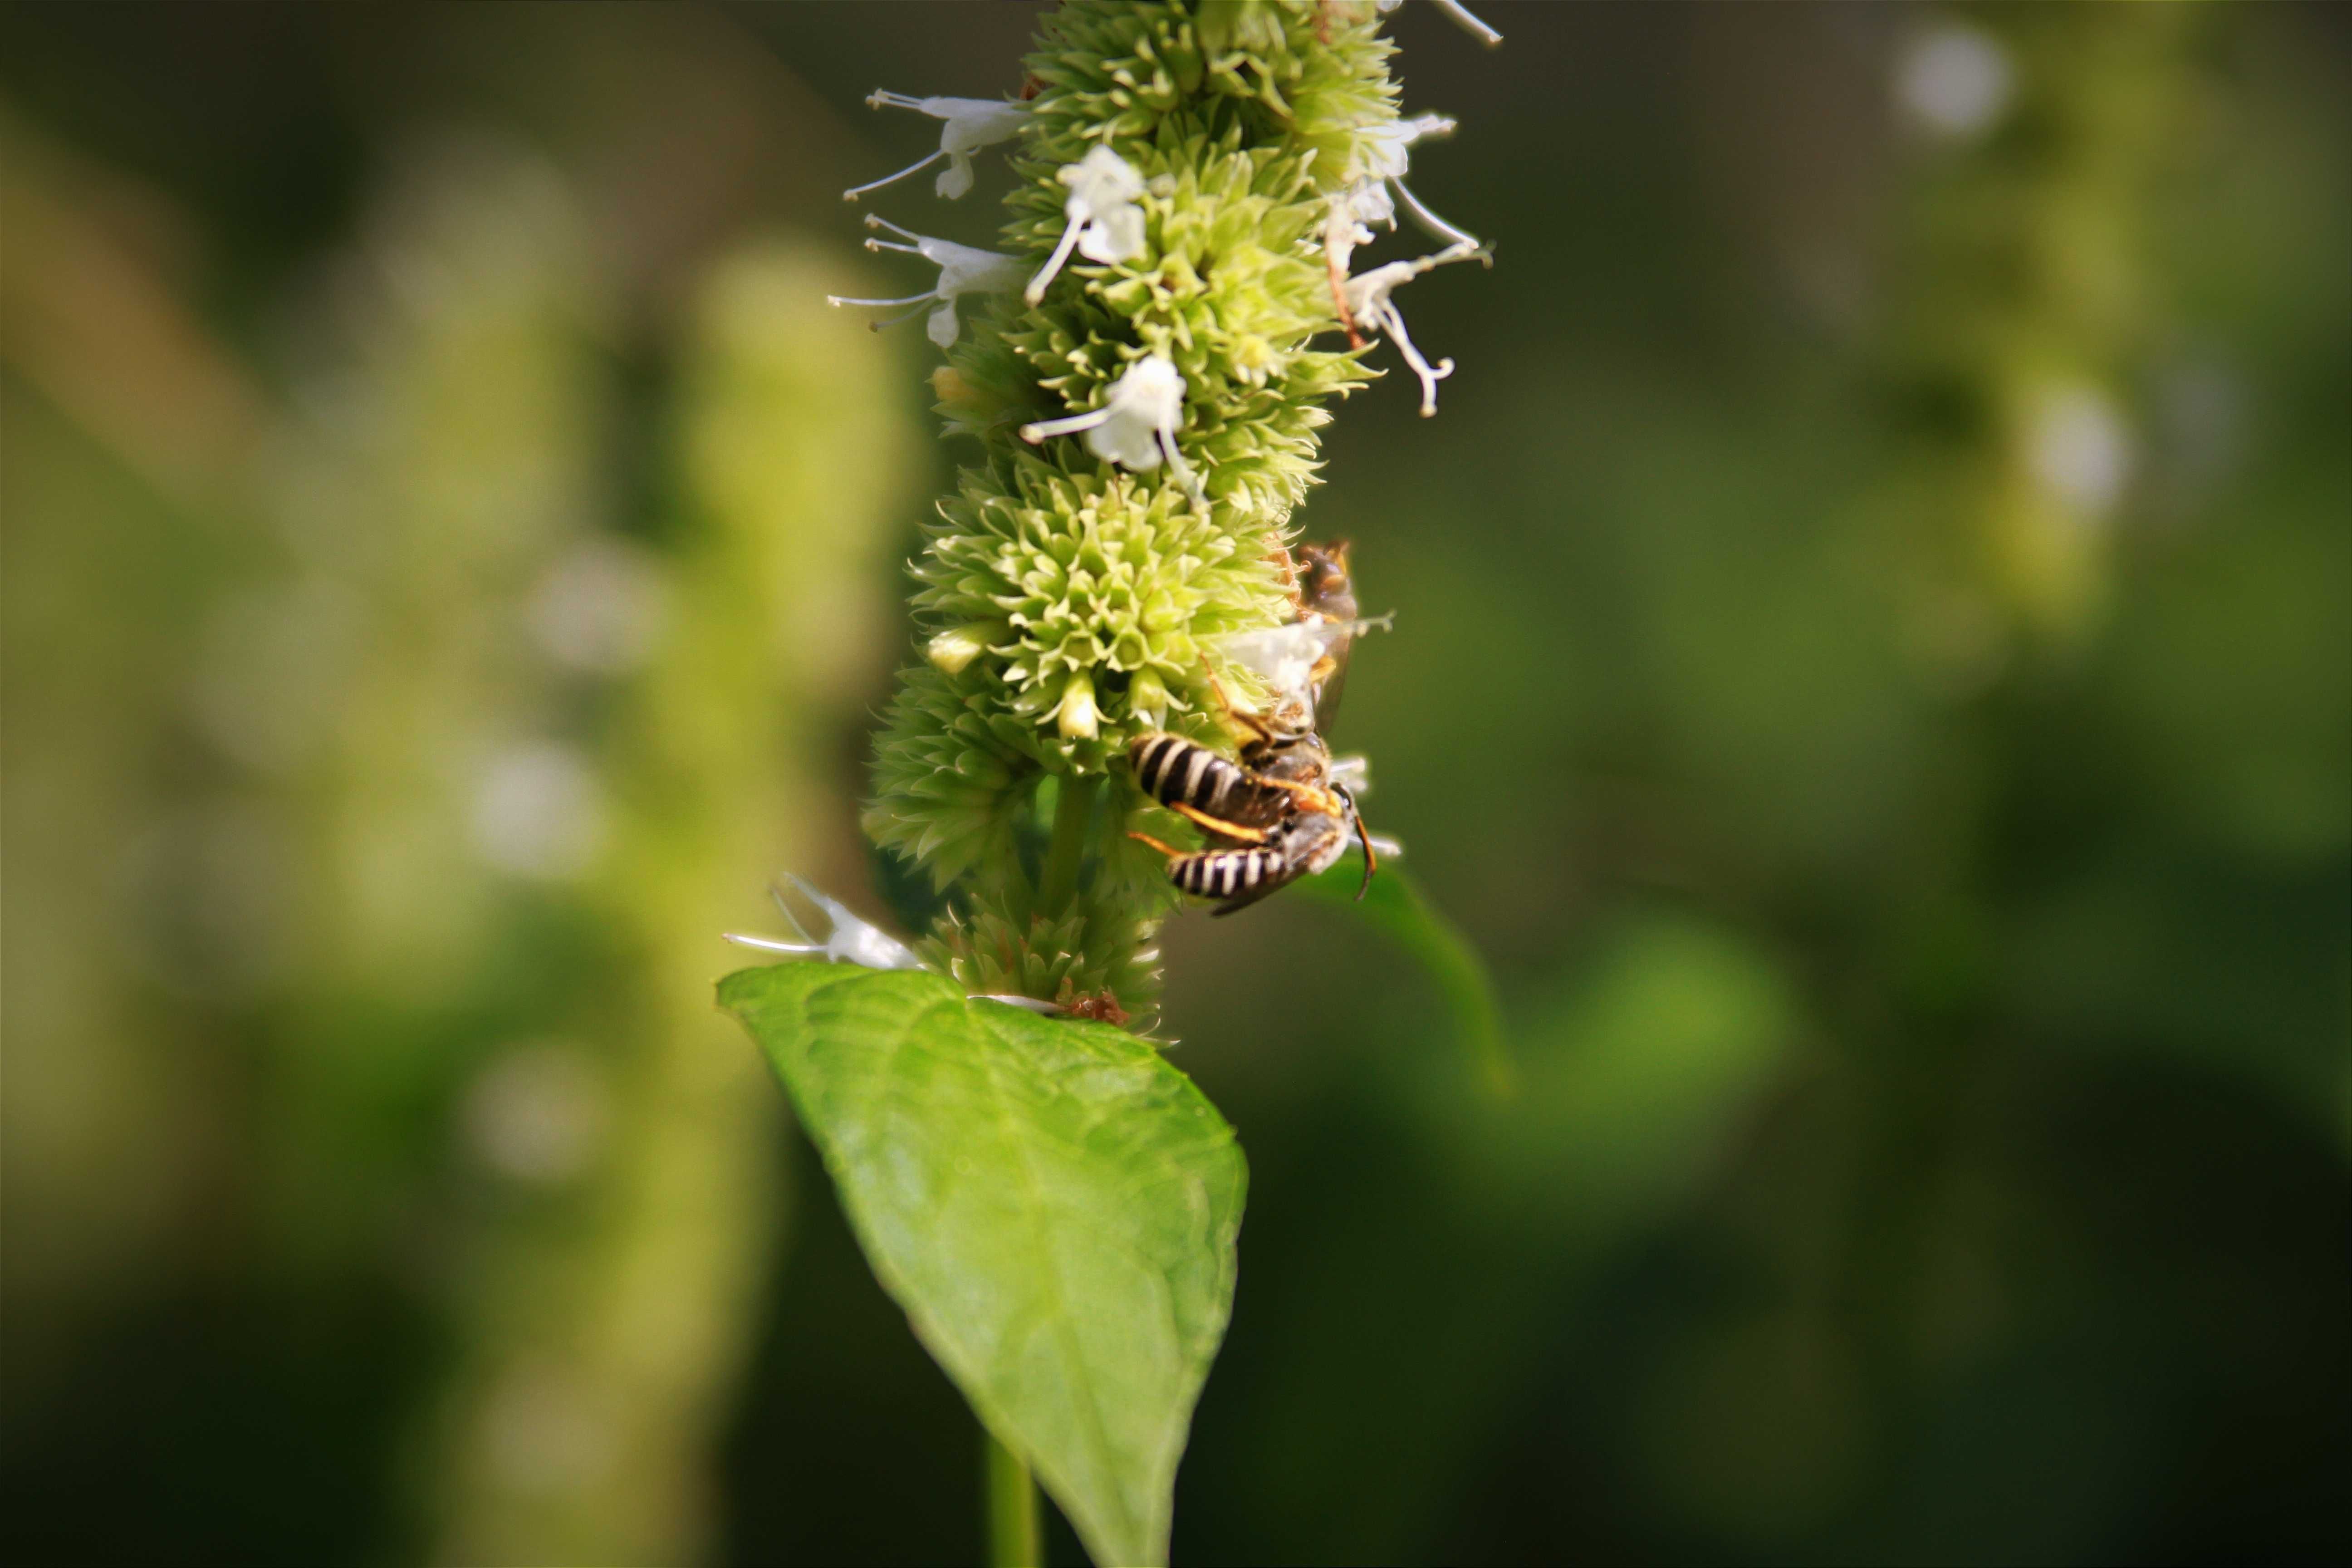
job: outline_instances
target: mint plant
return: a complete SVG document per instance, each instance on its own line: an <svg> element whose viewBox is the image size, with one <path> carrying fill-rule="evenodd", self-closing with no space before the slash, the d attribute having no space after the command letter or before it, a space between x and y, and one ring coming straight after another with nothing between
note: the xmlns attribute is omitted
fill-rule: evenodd
<svg viewBox="0 0 2352 1568"><path fill-rule="evenodd" d="M720 995L763 1045L823 1156L871 1265L996 1441L1000 1552L1034 1553L1018 1527L1034 1469L1100 1564L1165 1561L1175 1465L1232 1301L1245 1168L1230 1126L1148 1040L1113 1025L1153 1016L1161 979L1154 933L1178 901L1157 852L1129 836L1187 831L1140 793L1123 760L1133 740L1165 730L1233 753L1218 691L1255 703L1278 694L1232 647L1293 619L1292 516L1313 482L1328 402L1362 385L1376 345L1391 343L1420 382L1425 415L1452 361L1428 362L1408 336L1395 292L1438 265L1486 254L1404 186L1410 148L1453 122L1401 117L1378 5L1340 0L1072 0L1044 21L1018 100L873 96L944 122L939 153L845 196L855 201L945 158L938 196L967 193L975 153L1003 143L1016 176L996 250L936 238L875 216L869 248L918 255L940 272L920 294L836 305L911 308L947 356L932 383L949 433L979 444L928 531L911 605L922 657L905 671L877 742L868 836L928 875L947 911L888 967L801 962L730 975ZM1351 258L1402 207L1442 248L1355 273ZM835 935L791 946L832 956L872 947L832 908ZM1390 926L1432 923L1416 900L1375 905Z"/></svg>

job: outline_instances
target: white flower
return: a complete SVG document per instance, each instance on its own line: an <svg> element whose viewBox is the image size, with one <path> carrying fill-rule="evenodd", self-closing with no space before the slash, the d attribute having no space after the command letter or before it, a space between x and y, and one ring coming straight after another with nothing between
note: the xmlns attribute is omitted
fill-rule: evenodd
<svg viewBox="0 0 2352 1568"><path fill-rule="evenodd" d="M1217 647L1231 661L1262 677L1280 700L1306 693L1316 668L1339 640L1351 635L1358 622L1327 621L1316 614L1267 628L1227 635L1217 640Z"/></svg>
<svg viewBox="0 0 2352 1568"><path fill-rule="evenodd" d="M1409 169L1409 149L1423 140L1451 135L1457 128L1456 121L1433 113L1381 122L1360 129L1351 172L1358 178L1388 179L1403 177Z"/></svg>
<svg viewBox="0 0 2352 1568"><path fill-rule="evenodd" d="M875 215L867 216L867 226L886 228L906 237L912 244L870 237L865 243L871 251L889 250L919 255L940 267L940 279L931 290L900 299L877 300L828 296L828 303L836 307L847 305L880 308L914 305L910 316L933 300L939 301L927 324L928 336L942 349L956 342L961 328L955 303L964 294L1003 292L1019 287L1024 268L1022 258L916 234ZM874 323L876 331L908 318L902 316Z"/></svg>
<svg viewBox="0 0 2352 1568"><path fill-rule="evenodd" d="M1504 39L1500 33L1468 11L1458 0L1432 0L1433 4L1457 25L1490 47L1499 45ZM1377 9L1383 13L1393 11L1402 5L1402 0L1376 0Z"/></svg>
<svg viewBox="0 0 2352 1568"><path fill-rule="evenodd" d="M1270 710L1280 723L1287 715L1299 714L1310 721L1318 697L1318 668L1328 678L1331 668L1324 663L1337 647L1368 632L1391 628L1392 616L1364 619L1332 619L1310 612L1298 619L1269 627L1227 635L1215 640L1217 648L1228 659L1265 680L1273 699Z"/></svg>
<svg viewBox="0 0 2352 1568"><path fill-rule="evenodd" d="M1156 468L1164 456L1176 478L1201 500L1200 490L1176 444L1175 432L1182 417L1186 382L1171 361L1155 353L1134 362L1110 388L1104 405L1088 413L1024 426L1019 433L1024 440L1036 445L1050 437L1085 432L1089 448L1100 458L1139 473Z"/></svg>
<svg viewBox="0 0 2352 1568"><path fill-rule="evenodd" d="M788 877L800 892L829 918L829 935L823 943L811 941L785 900L782 888L771 888L772 896L797 941L791 942L743 933L724 933L727 942L763 951L790 953L822 953L828 962L851 963L877 970L911 970L924 967L913 951L795 876ZM1052 1016L1065 1011L1057 1003L1013 994L974 994L971 999L1001 1003Z"/></svg>
<svg viewBox="0 0 2352 1568"><path fill-rule="evenodd" d="M1476 237L1434 214L1403 184L1410 163L1409 150L1422 141L1452 135L1457 122L1435 113L1361 127L1349 166L1351 183L1333 198L1333 210L1326 236L1327 250L1337 241L1341 253L1334 270L1346 271L1345 250L1370 241L1370 225L1380 224L1392 230L1396 227L1396 205L1390 193L1391 189L1419 226L1447 245L1479 245Z"/></svg>
<svg viewBox="0 0 2352 1568"><path fill-rule="evenodd" d="M1144 182L1132 165L1107 146L1097 145L1082 159L1057 171L1056 178L1072 191L1064 206L1068 225L1046 264L1028 284L1024 298L1033 306L1041 301L1047 287L1066 260L1074 246L1088 259L1109 265L1140 255L1146 245L1144 216L1136 200L1144 194Z"/></svg>
<svg viewBox="0 0 2352 1568"><path fill-rule="evenodd" d="M863 194L889 185L945 157L950 166L936 178L935 192L941 197L955 199L968 193L973 182L973 153L1016 135L1024 123L1029 106L1021 102L943 97L917 98L879 89L866 100L869 108L896 107L909 109L945 121L940 150L901 171L844 193L845 201L855 201Z"/></svg>
<svg viewBox="0 0 2352 1568"><path fill-rule="evenodd" d="M787 878L809 901L829 917L828 935L823 942L812 941L792 911L780 887L770 889L778 908L797 941L793 942L731 932L726 934L726 941L764 951L796 953L822 953L828 962L852 963L873 969L914 969L921 967L920 961L911 950L796 876Z"/></svg>
<svg viewBox="0 0 2352 1568"><path fill-rule="evenodd" d="M1232 661L1257 674L1278 692L1287 694L1305 690L1318 664L1338 645L1372 631L1390 630L1393 615L1357 619L1330 619L1312 612L1297 619L1271 627L1226 635L1217 640L1217 647Z"/></svg>
<svg viewBox="0 0 2352 1568"><path fill-rule="evenodd" d="M1444 263L1469 258L1478 254L1474 245L1457 244L1439 253L1412 260L1389 263L1348 280L1343 290L1349 318L1356 324L1378 329L1395 343L1423 387L1421 412L1424 417L1434 416L1436 382L1452 374L1455 363L1450 357L1433 367L1414 345L1391 297L1395 288Z"/></svg>

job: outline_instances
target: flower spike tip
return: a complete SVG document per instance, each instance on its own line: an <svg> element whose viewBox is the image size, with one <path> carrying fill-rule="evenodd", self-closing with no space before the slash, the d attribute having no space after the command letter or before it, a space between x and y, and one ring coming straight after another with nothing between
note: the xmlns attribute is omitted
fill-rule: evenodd
<svg viewBox="0 0 2352 1568"><path fill-rule="evenodd" d="M1027 104L998 100L940 97L918 98L879 89L866 100L869 108L897 107L911 110L945 121L940 149L908 167L875 182L845 191L844 201L855 202L864 194L892 184L946 157L950 165L935 180L935 193L943 198L955 199L968 193L973 183L973 153L1014 136L1026 121Z"/></svg>

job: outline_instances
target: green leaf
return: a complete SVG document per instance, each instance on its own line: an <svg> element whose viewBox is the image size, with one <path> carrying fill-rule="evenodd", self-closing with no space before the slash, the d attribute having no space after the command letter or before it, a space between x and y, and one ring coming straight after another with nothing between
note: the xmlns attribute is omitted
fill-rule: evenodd
<svg viewBox="0 0 2352 1568"><path fill-rule="evenodd" d="M1165 1563L1175 1473L1193 1406L1229 1318L1246 1168L1230 1126L1191 1082L1139 1038L1101 1024L1046 1019L1003 1004L969 1000L951 983L931 973L807 963L743 970L719 983L719 1004L742 1020L770 1058L823 1156L873 1270L995 1437L1031 1465L1099 1565Z"/></svg>
<svg viewBox="0 0 2352 1568"><path fill-rule="evenodd" d="M1360 902L1357 890L1363 886L1360 853L1352 853L1336 866L1297 885L1316 901L1347 908L1398 942L1428 971L1440 988L1458 1037L1489 1090L1505 1098L1516 1092L1517 1074L1502 1029L1500 1007L1490 973L1465 936L1426 900L1412 879L1392 866L1381 867Z"/></svg>

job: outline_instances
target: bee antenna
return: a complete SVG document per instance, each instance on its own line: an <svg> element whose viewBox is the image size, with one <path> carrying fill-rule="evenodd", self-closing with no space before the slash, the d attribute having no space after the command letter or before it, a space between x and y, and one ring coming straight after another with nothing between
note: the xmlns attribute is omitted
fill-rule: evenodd
<svg viewBox="0 0 2352 1568"><path fill-rule="evenodd" d="M1377 858L1367 826L1359 812L1357 817L1357 833L1363 850L1365 869L1355 901L1361 901L1368 892L1377 864Z"/></svg>

